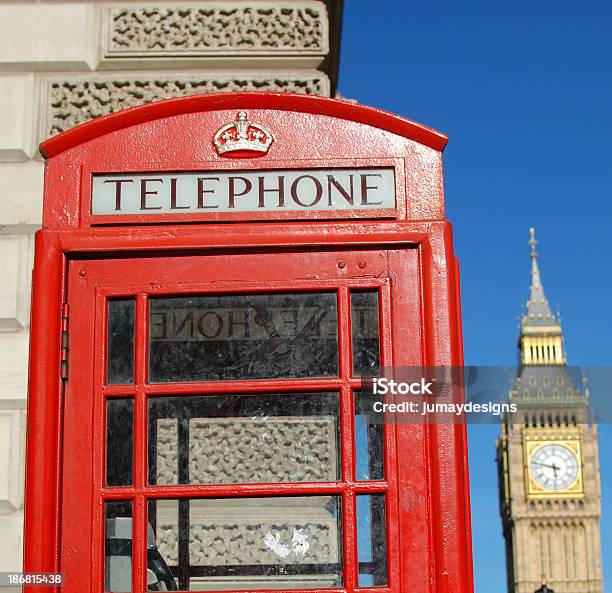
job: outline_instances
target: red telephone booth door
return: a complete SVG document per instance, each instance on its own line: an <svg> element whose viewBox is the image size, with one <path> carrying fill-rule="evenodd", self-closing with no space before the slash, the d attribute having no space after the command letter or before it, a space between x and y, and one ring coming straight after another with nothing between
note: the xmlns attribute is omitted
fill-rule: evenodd
<svg viewBox="0 0 612 593"><path fill-rule="evenodd" d="M428 555L411 553L416 542L427 544L427 517L421 505L412 504L426 491L423 427L384 425L373 411L373 398L362 391L363 378L377 375L384 366L421 364L419 260L417 248L359 248L208 251L198 255L146 258L75 260L69 262L68 285L71 354L64 403L61 565L65 593L182 590L343 590L368 589L398 591L402 588L425 591Z"/></svg>

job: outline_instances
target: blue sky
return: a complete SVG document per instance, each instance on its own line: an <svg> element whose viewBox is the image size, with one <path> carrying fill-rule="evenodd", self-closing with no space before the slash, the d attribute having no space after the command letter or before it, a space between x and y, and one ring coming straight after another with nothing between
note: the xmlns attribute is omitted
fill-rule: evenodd
<svg viewBox="0 0 612 593"><path fill-rule="evenodd" d="M450 138L444 159L447 214L454 226L456 252L461 259L463 320L466 364L515 364L517 323L529 286L528 226L536 226L544 286L550 303L561 311L569 363L579 365L612 365L610 304L612 300L609 236L612 219L612 37L609 32L612 9L603 3L486 3L463 3L345 0L339 91L347 98L395 112L445 132ZM494 425L470 426L470 442L476 593L502 593L506 590L503 542L497 504L494 445L498 430ZM612 428L607 425L599 427L603 495L603 532L612 531L612 460L606 457L612 449ZM612 546L604 540L604 572L612 578Z"/></svg>

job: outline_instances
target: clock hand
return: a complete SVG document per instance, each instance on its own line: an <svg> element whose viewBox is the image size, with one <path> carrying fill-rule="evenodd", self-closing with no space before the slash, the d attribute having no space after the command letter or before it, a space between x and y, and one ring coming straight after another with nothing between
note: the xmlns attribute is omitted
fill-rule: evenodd
<svg viewBox="0 0 612 593"><path fill-rule="evenodd" d="M558 469L560 469L555 465L546 464L539 462L535 461L531 461L532 465L539 465L545 467L551 468L556 471Z"/></svg>

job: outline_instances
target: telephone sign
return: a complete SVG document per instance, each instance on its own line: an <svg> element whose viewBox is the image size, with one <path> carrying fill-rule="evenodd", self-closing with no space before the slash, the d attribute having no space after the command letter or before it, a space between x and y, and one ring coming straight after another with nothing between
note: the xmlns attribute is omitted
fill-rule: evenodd
<svg viewBox="0 0 612 593"><path fill-rule="evenodd" d="M241 93L194 96L159 102L102 117L47 140L41 146L46 165L42 231L37 234L33 290L25 520L25 571L62 574L62 593L143 593L147 591L317 591L327 593L471 593L471 568L465 427L457 424L394 423L376 413L371 383L394 367L459 365L462 361L457 263L444 210L441 155L447 137L433 130L388 113L344 101L286 94Z"/></svg>
<svg viewBox="0 0 612 593"><path fill-rule="evenodd" d="M92 181L92 215L130 214L142 216L152 213L164 214L213 211L218 212L297 211L308 213L312 211L323 212L357 211L366 216L368 211L379 209L391 209L395 207L395 186L393 169L317 169L250 172L217 172L213 174L191 173L156 175L134 175L120 176L94 175Z"/></svg>

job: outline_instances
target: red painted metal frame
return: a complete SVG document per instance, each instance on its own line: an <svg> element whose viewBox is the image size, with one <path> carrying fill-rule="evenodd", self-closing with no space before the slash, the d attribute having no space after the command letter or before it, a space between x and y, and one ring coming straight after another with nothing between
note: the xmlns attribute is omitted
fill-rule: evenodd
<svg viewBox="0 0 612 593"><path fill-rule="evenodd" d="M332 494L343 495L344 551L347 566L345 590L354 590L356 570L355 495L386 492L388 518L397 517L397 497L394 426L386 426L386 480L355 481L353 452L353 390L361 387L361 380L352 377L349 288L373 288L381 291L381 325L388 326L391 318L389 280L380 279L388 264L376 248L372 251L354 250L309 253L307 262L301 253L244 254L233 256L233 278L246 272L259 280L248 282L243 278L225 282L227 255L169 259L161 264L159 260L123 260L120 270L115 260L75 261L70 270L69 290L73 289L72 298L81 305L83 313L73 316L73 332L84 332L86 337L79 340L79 348L86 353L95 352L93 389L90 368L77 368L67 394L67 402L79 398L78 418L67 417L65 431L64 479L72 483L80 477L85 484L90 482L89 471L83 475L83 468L93 467L91 494L85 489L77 493L67 488L64 493L64 542L65 573L72 575L66 583L70 591L88 589L100 593L103 580L103 518L100 500L133 500L135 525L134 554L144 549L145 525L137 523L148 499L186 497ZM342 481L330 483L146 486L146 399L157 395L194 394L200 395L251 392L309 392L323 390L341 392ZM235 292L327 290L337 291L339 304L340 372L338 379L316 379L150 384L146 381L147 349L146 296ZM107 397L135 397L135 471L133 488L104 486L104 392ZM127 386L105 385L106 298L112 295L137 297L136 384ZM377 590L398 590L398 523L389 520L390 573L389 586ZM89 554L79 545L83 535L78 523L94 525L93 540L96 544L91 581L74 582L87 576L79 567L86 566ZM265 276L304 278L313 267L328 279L269 281ZM88 426L94 409L93 441L85 443L74 428ZM382 342L384 363L391 364L390 335ZM142 591L143 575L134 572L134 591ZM78 501L93 497L93 505L88 518L86 505L77 505ZM340 258L351 272L340 271L336 265ZM237 257L245 258L240 273L235 269ZM412 301L418 302L418 288L412 283ZM207 278L205 283L192 284L193 276ZM172 273L155 274L161 265ZM97 314L93 332L91 326L93 309ZM354 277L357 270L369 277ZM72 475L74 467L79 467L79 475ZM99 583L97 589L87 583ZM419 316L417 308L410 314ZM88 363L85 357L77 363ZM82 321L90 325L81 328Z"/></svg>
<svg viewBox="0 0 612 593"><path fill-rule="evenodd" d="M70 298L66 283L71 262L103 257L161 258L240 248L244 250L353 250L374 247L386 249L400 285L417 281L421 300L413 305L421 326L408 328L419 336L418 345L403 345L387 312L380 316L387 356L391 350L394 364L452 365L462 363L458 271L453 251L450 225L444 218L441 154L447 137L425 127L381 111L331 99L264 93L242 93L197 96L151 104L100 118L43 143L41 150L47 158L43 228L37 235L33 291L25 511L25 571L54 571L60 567L62 505L63 422L72 422L70 410L63 408L63 385L60 378L61 303ZM137 170L191 170L195 163L216 169L235 169L321 166L349 159L355 163L392 162L400 183L397 220L248 222L248 215L231 223L169 225L167 218L155 225L94 227L83 196L89 186L91 173L131 169L140 163ZM398 514L388 513L388 528L397 530L398 545L389 564L390 578L402 592L471 593L472 585L465 425L434 424L425 426L397 425L397 442L414 439L415 455L397 454ZM276 137L268 155L250 161L218 157L212 149L212 134L242 109L249 109L249 117L270 127ZM99 539L102 527L91 520L92 505L85 504L81 534L84 542ZM100 424L82 430L81 448L93 448L100 458ZM135 470L141 498L156 495L145 486L146 457ZM418 267L410 270L402 263L401 252L408 248L418 251ZM81 351L83 371L99 373L101 361L96 364ZM129 393L120 387L108 386L101 391L106 398ZM143 291L139 292L137 313L138 323L145 316ZM159 496L176 497L175 487L156 487ZM245 486L244 495L265 492L265 485ZM145 525L135 525L140 543L145 541ZM137 404L136 417L143 423L144 406ZM136 373L142 380L145 364L142 359ZM117 489L107 489L108 497L121 496ZM172 386L176 393L186 392L184 385ZM139 334L141 351L147 338ZM94 333L93 312L88 327ZM79 356L73 347L71 364ZM137 400L145 394L135 389Z"/></svg>
<svg viewBox="0 0 612 593"><path fill-rule="evenodd" d="M328 98L286 93L211 93L177 98L135 107L116 113L100 117L92 121L74 128L41 144L41 153L46 159L103 135L131 126L179 114L198 113L231 109L237 110L252 109L275 109L328 116L367 124L414 140L439 151L443 150L447 143L447 136L433 129L382 110L354 103Z"/></svg>
<svg viewBox="0 0 612 593"><path fill-rule="evenodd" d="M44 228L77 228L94 224L134 224L134 218L91 217L89 201L92 173L112 173L116 171L146 171L158 168L165 171L267 169L339 166L393 165L399 190L396 211L371 211L371 217L397 216L397 220L440 220L444 218L442 171L440 150L446 142L445 136L391 114L343 101L321 98L260 93L191 96L138 107L94 120L47 141L41 145L42 152L51 158L47 161L43 223ZM267 154L251 159L233 159L217 155L211 140L220 127L235 120L237 105L249 110L249 119L263 123L273 131L275 139ZM186 222L197 220L197 215L157 217L142 217L138 224ZM219 220L230 221L265 220L259 213L243 213L243 216L226 216ZM355 219L354 211L325 216ZM313 212L307 216L315 220L324 214ZM280 214L288 218L300 218L292 214Z"/></svg>

